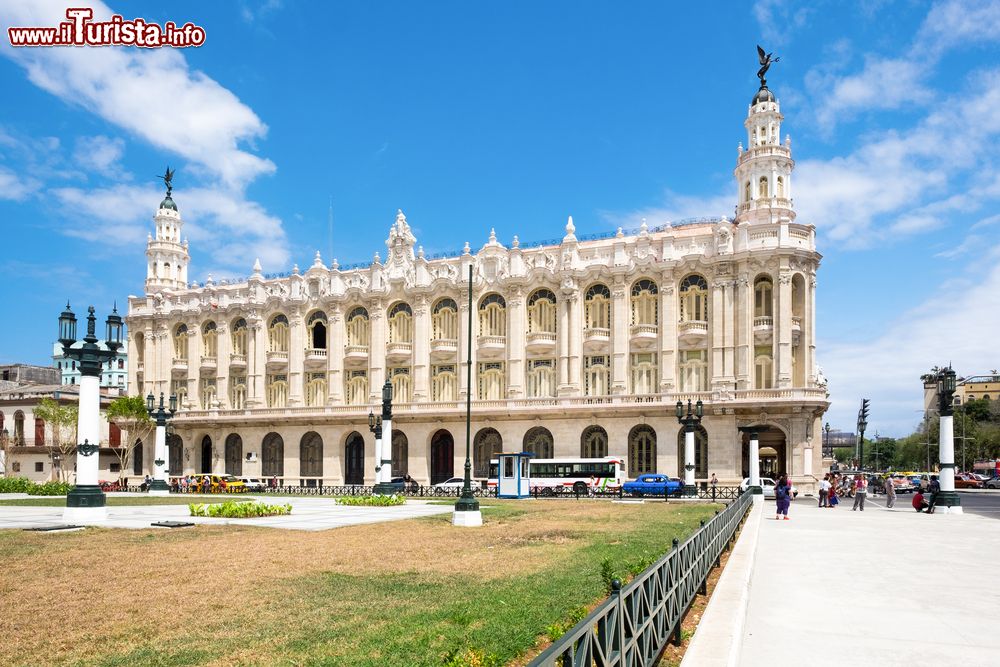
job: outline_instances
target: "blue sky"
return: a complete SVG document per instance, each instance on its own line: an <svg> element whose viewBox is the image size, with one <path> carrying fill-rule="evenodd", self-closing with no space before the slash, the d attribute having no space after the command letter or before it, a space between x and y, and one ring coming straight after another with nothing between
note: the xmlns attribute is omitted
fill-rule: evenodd
<svg viewBox="0 0 1000 667"><path fill-rule="evenodd" d="M343 264L370 260L401 207L428 253L484 244L492 227L502 242L558 237L569 214L582 235L648 219L651 224L692 216L731 214L735 198L732 174L748 102L756 89L756 43L781 56L767 78L781 102L797 165L792 181L800 221L815 224L824 261L818 276L818 358L831 384L831 425L850 429L862 395L873 399L871 424L883 434L904 435L918 422L922 401L919 374L950 359L961 376L995 369L1000 325L1000 183L995 146L1000 134L1000 4L973 1L887 2L628 3L570 2L302 3L280 2L71 3L159 23L192 21L206 29L205 45L189 49L80 48L12 49L5 38L8 25L56 25L66 3L1 0L0 213L4 231L1 293L9 324L0 331L0 362L49 363L58 314L68 297L78 311L93 302L100 315L143 289L145 239L163 188L153 176L176 166L175 195L191 244L191 278L246 275L258 255L267 273L309 266L317 249L329 263L328 206L334 209L333 255Z"/></svg>

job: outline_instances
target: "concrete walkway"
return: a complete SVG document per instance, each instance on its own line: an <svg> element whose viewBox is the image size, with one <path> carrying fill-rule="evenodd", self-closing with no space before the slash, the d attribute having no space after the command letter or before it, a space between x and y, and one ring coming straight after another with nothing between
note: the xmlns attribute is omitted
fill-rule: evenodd
<svg viewBox="0 0 1000 667"><path fill-rule="evenodd" d="M215 525L244 525L310 531L324 530L352 525L392 521L448 513L454 509L451 505L433 505L423 501L408 499L405 505L392 507L357 507L336 505L332 499L311 497L268 497L240 496L241 500L259 499L269 504L291 504L293 508L291 515L245 519L231 519L190 517L187 505L109 506L107 520L92 524L100 527L137 529L150 527L150 523L170 520ZM0 529L19 529L63 525L63 507L0 506ZM0 494L0 498L28 497L22 494ZM191 502L200 502L198 496L191 496Z"/></svg>
<svg viewBox="0 0 1000 667"><path fill-rule="evenodd" d="M849 499L835 509L818 509L815 499L802 498L792 503L789 521L774 521L774 502L766 501L749 578L749 592L742 646L734 653L732 664L755 666L779 662L789 664L823 664L834 661L868 665L997 665L996 640L1000 590L994 583L996 558L1000 551L1000 522L975 515L924 515L911 510L908 497L901 495L894 510L884 509L884 496L869 504L864 512L852 512Z"/></svg>

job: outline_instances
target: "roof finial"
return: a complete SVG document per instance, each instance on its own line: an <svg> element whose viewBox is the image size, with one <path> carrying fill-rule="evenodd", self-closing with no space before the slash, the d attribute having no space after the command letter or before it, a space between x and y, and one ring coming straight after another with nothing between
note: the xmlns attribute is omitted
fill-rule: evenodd
<svg viewBox="0 0 1000 667"><path fill-rule="evenodd" d="M256 258L253 267L253 271L254 275L259 275L262 271L261 263L260 262L259 258Z"/></svg>

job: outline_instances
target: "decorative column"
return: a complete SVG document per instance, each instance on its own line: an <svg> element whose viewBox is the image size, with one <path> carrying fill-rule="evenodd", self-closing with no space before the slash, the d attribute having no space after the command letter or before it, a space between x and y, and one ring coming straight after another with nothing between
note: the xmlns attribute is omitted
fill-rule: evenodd
<svg viewBox="0 0 1000 667"><path fill-rule="evenodd" d="M564 293L562 299L557 301L557 331L558 361L558 379L557 396L570 395L569 378L569 354L571 333L569 324L571 320L569 298Z"/></svg>
<svg viewBox="0 0 1000 667"><path fill-rule="evenodd" d="M570 314L567 333L569 338L568 375L569 389L571 394L576 396L583 395L583 384L581 380L583 357L583 332L584 328L583 315L583 296L580 291L580 286L576 285L574 291L566 297L569 302Z"/></svg>
<svg viewBox="0 0 1000 667"><path fill-rule="evenodd" d="M201 378L201 361L203 350L202 339L200 327L196 320L188 323L188 367L186 380L188 404L196 410L201 408L200 390Z"/></svg>
<svg viewBox="0 0 1000 667"><path fill-rule="evenodd" d="M950 366L938 373L937 380L940 419L939 430L939 448L940 470L939 477L940 491L933 499L935 510L943 513L962 514L961 500L955 490L954 436L953 425L953 398L956 387L956 373Z"/></svg>
<svg viewBox="0 0 1000 667"><path fill-rule="evenodd" d="M289 321L289 350L287 372L289 392L288 397L288 406L293 407L303 405L304 373L304 359L306 342L305 325L301 309L297 307L292 309L291 317Z"/></svg>
<svg viewBox="0 0 1000 667"><path fill-rule="evenodd" d="M384 305L381 300L377 299L371 303L369 311L370 323L369 368L369 393L371 402L378 400L378 388L382 386L383 380L388 379L386 371L386 358L385 349L387 337L386 325L387 321L385 316Z"/></svg>
<svg viewBox="0 0 1000 667"><path fill-rule="evenodd" d="M725 318L724 299L724 290L725 282L715 277L711 285L711 307L708 318L709 329L711 338L711 387L717 391L721 389L725 377L724 356L724 322Z"/></svg>
<svg viewBox="0 0 1000 667"><path fill-rule="evenodd" d="M248 321L248 343L249 347L247 381L247 408L265 406L266 346L264 324L260 317L255 314Z"/></svg>
<svg viewBox="0 0 1000 667"><path fill-rule="evenodd" d="M164 405L164 394L160 393L158 409L154 404L154 394L148 394L146 398L147 410L151 418L155 418L156 424L154 444L154 474L148 493L152 496L169 496L169 487L167 481L169 472L167 467L169 458L166 443L166 424L176 411L177 407L177 399L176 395L171 395L169 401L169 414ZM183 471L174 471L175 474L179 474Z"/></svg>
<svg viewBox="0 0 1000 667"><path fill-rule="evenodd" d="M660 356L659 360L660 372L659 386L661 393L668 393L676 388L677 348L678 347L676 301L674 280L672 272L663 272L660 289Z"/></svg>
<svg viewBox="0 0 1000 667"><path fill-rule="evenodd" d="M791 329L792 321L792 274L783 267L778 277L779 287L778 310L774 322L774 327L777 344L777 388L786 388L792 386L792 333Z"/></svg>
<svg viewBox="0 0 1000 667"><path fill-rule="evenodd" d="M391 381L387 379L382 387L382 412L380 418L376 423L378 429L376 433L376 483L373 490L375 494L389 495L403 491L403 483L392 484L392 388ZM370 413L369 420L371 425L372 417Z"/></svg>
<svg viewBox="0 0 1000 667"><path fill-rule="evenodd" d="M525 299L523 290L520 285L511 285L508 290L507 306L508 326L507 347L508 397L519 398L524 396L525 370L525 335L527 328L525 324Z"/></svg>
<svg viewBox="0 0 1000 667"><path fill-rule="evenodd" d="M328 355L328 405L334 405L343 402L344 377L345 327L343 315L339 305L334 305L329 309L330 341Z"/></svg>
<svg viewBox="0 0 1000 667"><path fill-rule="evenodd" d="M723 282L723 306L721 327L723 331L722 341L723 349L723 371L721 375L727 390L731 391L735 389L736 383L735 356L735 322L736 308L735 304L736 292L736 280L728 279ZM715 323L719 324L718 316Z"/></svg>
<svg viewBox="0 0 1000 667"><path fill-rule="evenodd" d="M808 278L808 289L806 297L806 312L805 325L809 328L801 334L807 347L806 365L806 371L805 376L808 382L811 377L812 379L811 385L815 386L816 384L818 369L816 365L816 339L815 335L816 325L815 299L816 295L816 278L814 274Z"/></svg>
<svg viewBox="0 0 1000 667"><path fill-rule="evenodd" d="M744 390L752 388L753 344L752 324L753 304L749 273L741 272L735 284L734 326L735 330L735 362L736 390Z"/></svg>
<svg viewBox="0 0 1000 667"><path fill-rule="evenodd" d="M421 295L416 298L416 304L414 310L413 353L412 359L413 369L413 390L411 400L415 402L423 402L428 400L430 395L429 386L429 344L431 336L431 323L427 296Z"/></svg>
<svg viewBox="0 0 1000 667"><path fill-rule="evenodd" d="M627 392L628 351L629 347L631 314L627 296L628 286L616 280L616 284L612 288L612 320L613 324L611 370L611 394L623 394Z"/></svg>
<svg viewBox="0 0 1000 667"><path fill-rule="evenodd" d="M685 415L683 402L677 401L676 405L676 415L680 424L684 426L685 438L684 456L685 460L684 471L684 484L683 495L689 497L696 497L695 476L695 439L694 428L700 423L703 416L703 402L699 399L692 410L692 404L689 398L687 405L687 410Z"/></svg>
<svg viewBox="0 0 1000 667"><path fill-rule="evenodd" d="M757 426L739 427L740 432L749 434L749 440L750 450L748 455L749 461L749 477L748 488L754 495L754 502L763 502L763 491L760 481L759 438L759 432L767 431L770 427L763 425L755 425Z"/></svg>
<svg viewBox="0 0 1000 667"><path fill-rule="evenodd" d="M458 304L459 316L459 362L456 366L459 376L459 393L461 398L471 396L474 400L477 396L476 383L478 375L476 371L475 324L476 314L469 290L463 289L460 292L460 300ZM461 359L468 359L469 368L467 373L461 373L462 367ZM508 346L508 354L512 353Z"/></svg>
<svg viewBox="0 0 1000 667"><path fill-rule="evenodd" d="M224 408L230 407L228 378L230 373L231 340L227 321L216 322L216 379L217 383L216 390L216 406Z"/></svg>

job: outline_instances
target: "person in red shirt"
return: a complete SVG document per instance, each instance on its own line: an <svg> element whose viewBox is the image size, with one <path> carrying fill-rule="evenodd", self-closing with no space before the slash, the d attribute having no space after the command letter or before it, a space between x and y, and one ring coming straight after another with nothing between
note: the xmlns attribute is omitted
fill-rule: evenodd
<svg viewBox="0 0 1000 667"><path fill-rule="evenodd" d="M917 512L921 512L928 508L929 504L925 499L923 493L918 489L913 496L912 503L911 503L913 507Z"/></svg>

